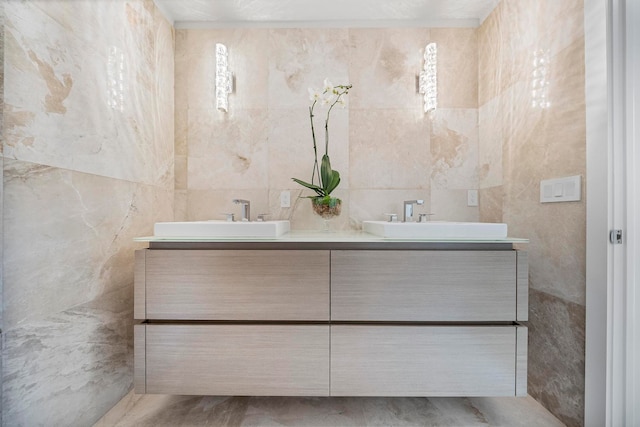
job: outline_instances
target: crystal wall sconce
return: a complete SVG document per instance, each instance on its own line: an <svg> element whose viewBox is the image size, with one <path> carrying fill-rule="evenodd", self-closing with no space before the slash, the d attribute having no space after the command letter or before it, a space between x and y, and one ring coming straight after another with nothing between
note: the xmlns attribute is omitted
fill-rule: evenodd
<svg viewBox="0 0 640 427"><path fill-rule="evenodd" d="M420 72L418 80L419 81L418 85L419 93L424 95L424 111L427 112L434 111L437 107L437 47L436 43L430 43L425 47L424 56L424 69Z"/></svg>
<svg viewBox="0 0 640 427"><path fill-rule="evenodd" d="M228 96L233 90L233 76L231 72L228 68L228 55L227 48L224 44L216 43L216 68L215 83L216 105L219 111L228 112Z"/></svg>
<svg viewBox="0 0 640 427"><path fill-rule="evenodd" d="M539 50L534 52L533 57L533 67L531 85L532 108L536 108L545 109L550 107L550 102L548 98L549 94L549 80L548 78L549 52L545 50Z"/></svg>

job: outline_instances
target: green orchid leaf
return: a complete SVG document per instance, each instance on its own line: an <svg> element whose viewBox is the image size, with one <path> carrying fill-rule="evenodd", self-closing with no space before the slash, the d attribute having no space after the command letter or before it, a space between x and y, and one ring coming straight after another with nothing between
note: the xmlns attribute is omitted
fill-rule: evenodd
<svg viewBox="0 0 640 427"><path fill-rule="evenodd" d="M339 172L333 169L332 173L332 177L329 186L325 189L326 193L326 194L330 194L339 184L341 179L340 176Z"/></svg>
<svg viewBox="0 0 640 427"><path fill-rule="evenodd" d="M333 175L330 162L329 156L325 154L322 158L321 164L321 168L320 172L322 189L328 194L327 190L330 186Z"/></svg>
<svg viewBox="0 0 640 427"><path fill-rule="evenodd" d="M293 181L305 187L315 191L319 196L324 196L325 194L324 190L320 187L316 185L305 182L296 178L292 178Z"/></svg>

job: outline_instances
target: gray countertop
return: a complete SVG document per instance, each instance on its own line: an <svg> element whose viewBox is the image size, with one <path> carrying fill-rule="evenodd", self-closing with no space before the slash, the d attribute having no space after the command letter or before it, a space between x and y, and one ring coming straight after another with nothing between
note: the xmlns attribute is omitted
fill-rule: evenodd
<svg viewBox="0 0 640 427"><path fill-rule="evenodd" d="M277 238L239 238L227 237L223 238L207 237L158 237L152 236L135 238L136 242L148 242L151 249L309 249L423 249L472 249L476 250L485 249L512 249L514 244L522 244L529 243L528 239L506 237L505 239L400 239L384 238L360 231L319 232L315 231L293 231Z"/></svg>

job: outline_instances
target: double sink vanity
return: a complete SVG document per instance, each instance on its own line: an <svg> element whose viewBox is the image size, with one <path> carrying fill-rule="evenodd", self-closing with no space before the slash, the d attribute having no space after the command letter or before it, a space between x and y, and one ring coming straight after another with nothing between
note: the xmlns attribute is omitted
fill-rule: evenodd
<svg viewBox="0 0 640 427"><path fill-rule="evenodd" d="M140 322L134 326L136 393L204 395L315 396L523 396L527 389L527 328L519 323L528 319L528 255L513 246L527 240L508 238L505 224L364 221L363 232L310 233L290 231L288 221L233 222L203 221L183 223L157 223L153 237L136 239L150 243L148 249L135 251L134 317Z"/></svg>

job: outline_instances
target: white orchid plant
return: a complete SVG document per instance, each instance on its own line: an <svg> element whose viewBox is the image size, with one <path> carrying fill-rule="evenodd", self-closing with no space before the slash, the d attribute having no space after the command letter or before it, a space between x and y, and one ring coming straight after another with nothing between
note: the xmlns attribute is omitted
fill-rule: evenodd
<svg viewBox="0 0 640 427"><path fill-rule="evenodd" d="M297 183L316 192L316 195L312 197L321 203L332 206L341 201L330 196L331 192L340 184L340 173L336 170L332 169L328 152L329 142L329 120L332 109L337 105L344 106L344 101L343 97L347 95L353 85L332 85L328 79L324 79L323 89L319 90L312 88L308 89L311 103L309 109L314 155L314 163L311 183L306 182L296 178L291 178ZM325 151L319 167L318 160L318 151L315 132L314 121L314 109L318 103L324 106L329 106L326 114L325 123ZM316 177L317 176L318 184L316 184Z"/></svg>

